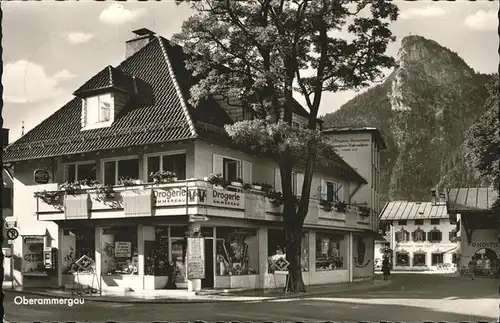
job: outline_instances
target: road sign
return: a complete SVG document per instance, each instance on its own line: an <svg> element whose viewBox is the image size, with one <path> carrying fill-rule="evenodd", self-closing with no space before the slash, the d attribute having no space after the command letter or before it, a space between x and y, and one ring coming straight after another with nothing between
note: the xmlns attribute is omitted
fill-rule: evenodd
<svg viewBox="0 0 500 323"><path fill-rule="evenodd" d="M15 229L12 228L7 230L7 237L12 240L15 240L19 235L18 231Z"/></svg>
<svg viewBox="0 0 500 323"><path fill-rule="evenodd" d="M203 215L189 215L189 222L204 222L209 220L209 218Z"/></svg>

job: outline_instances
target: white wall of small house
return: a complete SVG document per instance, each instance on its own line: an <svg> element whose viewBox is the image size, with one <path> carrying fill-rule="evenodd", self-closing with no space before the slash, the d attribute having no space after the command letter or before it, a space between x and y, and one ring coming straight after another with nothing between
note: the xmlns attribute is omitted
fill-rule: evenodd
<svg viewBox="0 0 500 323"><path fill-rule="evenodd" d="M440 219L439 225L431 224L431 219L424 219L424 225L416 225L414 220L407 220L407 225L400 225L397 220L393 222L391 229L391 233L393 244L391 247L394 251L394 256L401 251L407 251L410 259L410 265L413 266L413 256L415 251L423 250L426 254L426 266L431 268L431 261L432 253L436 253L445 252L443 256L443 263L452 263L452 254L458 251L459 242L451 242L449 238L449 233L456 228L456 225L450 223L449 218ZM428 241L427 233L435 228L442 232L442 241L439 243L432 243ZM406 242L397 242L395 239L395 234L404 228L408 232L410 241ZM426 232L426 241L413 241L412 232L418 229L419 228ZM454 251L446 252L452 249ZM396 266L396 262L394 261L394 266Z"/></svg>

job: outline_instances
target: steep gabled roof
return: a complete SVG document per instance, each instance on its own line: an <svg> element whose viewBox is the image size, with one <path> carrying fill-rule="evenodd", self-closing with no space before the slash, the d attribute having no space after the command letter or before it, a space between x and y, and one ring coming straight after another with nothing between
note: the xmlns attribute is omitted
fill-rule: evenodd
<svg viewBox="0 0 500 323"><path fill-rule="evenodd" d="M494 203L498 197L498 193L494 188L476 187L473 188L468 187L464 188L449 188L446 190L446 194L448 205L448 209L451 213L474 212L486 212L491 211Z"/></svg>
<svg viewBox="0 0 500 323"><path fill-rule="evenodd" d="M448 211L445 203L436 204L431 202L419 202L399 201L387 202L381 213L380 219L381 221L402 220L429 219L443 219L448 218Z"/></svg>
<svg viewBox="0 0 500 323"><path fill-rule="evenodd" d="M81 131L81 110L82 100L78 98L73 99L18 140L7 147L4 152L4 162L34 159L102 150L190 139L196 138L196 131L186 103L175 77L170 56L168 52L167 40L158 37L123 62L116 68L107 67L98 73L82 86L78 91L93 91L108 86L126 86L127 82L121 82L120 78L127 80L127 75L133 76L147 84L150 92L146 101L134 100L121 111L120 115L110 127Z"/></svg>

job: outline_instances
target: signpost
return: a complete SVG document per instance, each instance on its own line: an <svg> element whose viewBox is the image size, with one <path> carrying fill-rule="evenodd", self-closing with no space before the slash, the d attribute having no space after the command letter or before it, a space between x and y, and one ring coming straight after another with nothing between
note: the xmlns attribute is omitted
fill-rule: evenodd
<svg viewBox="0 0 500 323"><path fill-rule="evenodd" d="M12 228L10 229L8 229L6 233L8 238L11 240L15 240L19 235L18 231L16 229Z"/></svg>
<svg viewBox="0 0 500 323"><path fill-rule="evenodd" d="M205 222L209 220L210 219L206 216L202 215L189 215L189 222Z"/></svg>
<svg viewBox="0 0 500 323"><path fill-rule="evenodd" d="M285 287L285 296L287 292L288 291L290 278L288 268L290 264L286 259L285 257L281 257L274 260L271 264L271 270L273 271L273 275L275 284L275 287L277 287L276 280L276 275L284 275L286 276Z"/></svg>

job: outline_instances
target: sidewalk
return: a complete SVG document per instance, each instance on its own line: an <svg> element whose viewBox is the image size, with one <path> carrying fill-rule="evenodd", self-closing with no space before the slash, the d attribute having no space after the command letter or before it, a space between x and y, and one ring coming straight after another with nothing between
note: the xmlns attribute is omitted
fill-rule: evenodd
<svg viewBox="0 0 500 323"><path fill-rule="evenodd" d="M295 294L290 293L284 294L283 289L277 290L265 290L235 291L231 290L219 291L202 291L197 294L179 290L171 291L165 290L128 292L119 294L102 292L102 296L97 295L91 296L87 295L83 296L66 291L50 289L20 288L10 289L4 287L4 291L7 295L11 291L23 294L57 298L83 298L88 301L101 302L128 303L156 303L160 304L171 303L203 303L265 301L286 298L303 298L315 296L327 295L351 291L367 291L385 287L389 285L391 281L375 280L371 280L349 283L343 283L307 286L307 292Z"/></svg>

